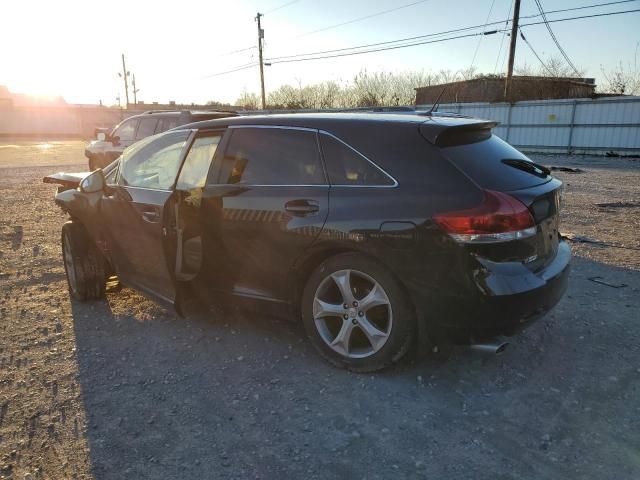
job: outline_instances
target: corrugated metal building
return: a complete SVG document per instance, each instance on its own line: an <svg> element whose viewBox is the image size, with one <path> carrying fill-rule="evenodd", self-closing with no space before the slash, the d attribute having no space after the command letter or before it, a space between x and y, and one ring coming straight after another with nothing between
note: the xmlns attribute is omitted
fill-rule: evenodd
<svg viewBox="0 0 640 480"><path fill-rule="evenodd" d="M442 93L441 103L496 102L504 101L504 78L496 76L490 77L480 77L469 80L416 88L416 105L434 103L438 97ZM595 80L591 78L562 78L527 76L514 76L512 82L512 101L555 99L590 98L595 94Z"/></svg>
<svg viewBox="0 0 640 480"><path fill-rule="evenodd" d="M555 153L594 153L601 154L612 152L623 154L640 154L640 97L627 96L592 99L569 99L519 102L515 103L471 103L441 104L437 110L498 121L500 125L494 130L496 134L522 150ZM428 103L424 105L419 105L417 109L428 109L432 105Z"/></svg>

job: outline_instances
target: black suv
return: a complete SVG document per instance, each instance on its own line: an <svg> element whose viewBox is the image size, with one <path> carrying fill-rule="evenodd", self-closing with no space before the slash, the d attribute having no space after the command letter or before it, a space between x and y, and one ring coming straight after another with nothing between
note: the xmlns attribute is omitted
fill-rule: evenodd
<svg viewBox="0 0 640 480"><path fill-rule="evenodd" d="M174 128L181 125L206 120L228 117L238 115L234 112L202 111L186 111L147 111L142 114L129 117L116 126L109 132L100 131L96 135L96 140L91 141L85 148L85 155L88 159L89 169L92 171L98 168L103 168L120 156L125 149L136 142L145 138Z"/></svg>
<svg viewBox="0 0 640 480"><path fill-rule="evenodd" d="M125 154L106 179L101 169L81 180L78 188L60 192L55 201L72 216L62 231L63 256L71 294L80 301L102 297L106 278L114 274L125 284L179 310L189 296L223 305L233 297L264 311L284 313L304 322L309 338L321 354L332 363L356 371L373 371L399 360L415 345L429 346L443 337L466 343L482 343L501 335L512 335L553 308L567 287L571 251L557 231L562 184L546 170L491 133L495 123L477 119L431 114L328 113L239 117L196 123L142 141Z"/></svg>

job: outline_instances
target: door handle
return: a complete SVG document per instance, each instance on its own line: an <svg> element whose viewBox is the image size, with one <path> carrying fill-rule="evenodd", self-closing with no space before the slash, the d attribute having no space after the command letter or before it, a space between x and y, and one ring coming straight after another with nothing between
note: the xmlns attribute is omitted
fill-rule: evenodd
<svg viewBox="0 0 640 480"><path fill-rule="evenodd" d="M296 216L306 216L316 214L319 210L319 205L317 201L314 200L298 199L296 200L292 200L285 203L285 210L289 213Z"/></svg>
<svg viewBox="0 0 640 480"><path fill-rule="evenodd" d="M160 215L158 211L154 210L144 210L146 211L142 211L141 215L143 220L149 223L158 223L160 220Z"/></svg>

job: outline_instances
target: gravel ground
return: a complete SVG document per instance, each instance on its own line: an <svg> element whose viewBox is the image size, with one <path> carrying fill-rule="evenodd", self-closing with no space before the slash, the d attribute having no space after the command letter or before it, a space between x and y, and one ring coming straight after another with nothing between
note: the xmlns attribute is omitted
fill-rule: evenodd
<svg viewBox="0 0 640 480"><path fill-rule="evenodd" d="M640 162L628 159L534 156L540 164L583 168L584 173L557 173L568 184L562 230L591 243L574 243L575 257L569 292L553 312L516 338L503 356L487 357L459 348L444 363L426 359L372 375L352 374L327 366L311 348L299 325L260 315L237 313L231 316L193 314L182 320L127 289L107 293L107 300L83 305L68 299L58 239L65 217L51 201L55 187L40 182L48 172L83 169L83 142L3 143L0 152L0 478L30 479L339 478L563 479L567 478L640 479L640 267L639 242Z"/></svg>

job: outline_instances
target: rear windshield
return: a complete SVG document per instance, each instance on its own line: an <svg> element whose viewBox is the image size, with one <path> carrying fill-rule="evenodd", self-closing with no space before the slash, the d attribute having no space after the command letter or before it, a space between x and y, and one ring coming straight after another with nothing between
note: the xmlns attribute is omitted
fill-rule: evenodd
<svg viewBox="0 0 640 480"><path fill-rule="evenodd" d="M441 148L441 152L457 167L482 188L491 190L504 191L516 190L535 186L549 181L552 177L532 173L525 168L517 168L517 162L502 162L506 160L521 160L530 161L527 157L497 136L493 135L486 140L475 143Z"/></svg>

